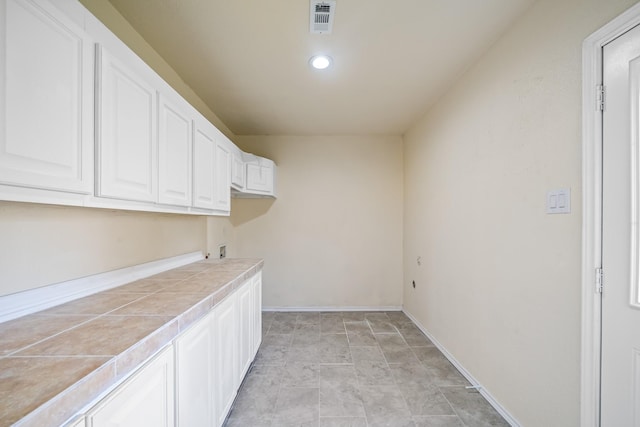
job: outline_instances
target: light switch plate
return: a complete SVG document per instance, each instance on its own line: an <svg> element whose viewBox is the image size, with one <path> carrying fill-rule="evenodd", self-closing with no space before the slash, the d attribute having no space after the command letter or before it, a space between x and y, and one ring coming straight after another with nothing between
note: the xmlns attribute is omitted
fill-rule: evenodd
<svg viewBox="0 0 640 427"><path fill-rule="evenodd" d="M547 192L546 205L546 214L566 214L571 212L571 193L570 188L563 188L552 190Z"/></svg>

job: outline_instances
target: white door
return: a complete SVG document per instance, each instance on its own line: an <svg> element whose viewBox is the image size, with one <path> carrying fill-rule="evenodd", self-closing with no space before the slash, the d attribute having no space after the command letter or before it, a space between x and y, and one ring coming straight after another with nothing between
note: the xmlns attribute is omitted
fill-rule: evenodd
<svg viewBox="0 0 640 427"><path fill-rule="evenodd" d="M603 126L603 254L604 286L602 298L602 356L601 379L601 427L640 427L640 309L638 269L640 258L638 249L639 235L638 224L639 220L640 184L639 166L640 140L640 26L604 46L604 84L606 91L606 103Z"/></svg>

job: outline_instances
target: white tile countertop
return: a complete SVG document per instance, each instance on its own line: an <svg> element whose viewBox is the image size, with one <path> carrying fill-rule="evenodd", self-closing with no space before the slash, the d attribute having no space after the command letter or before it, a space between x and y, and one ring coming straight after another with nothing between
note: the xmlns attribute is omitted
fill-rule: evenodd
<svg viewBox="0 0 640 427"><path fill-rule="evenodd" d="M223 260L205 260L190 264L39 312L0 324L0 426L59 426L107 390L134 371L137 367L210 310L227 295L262 269L263 261L256 259L227 259Z"/></svg>

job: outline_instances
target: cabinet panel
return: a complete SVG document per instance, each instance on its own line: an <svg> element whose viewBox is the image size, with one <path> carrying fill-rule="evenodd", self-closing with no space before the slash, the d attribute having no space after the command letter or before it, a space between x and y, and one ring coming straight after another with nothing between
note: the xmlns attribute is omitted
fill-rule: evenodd
<svg viewBox="0 0 640 427"><path fill-rule="evenodd" d="M245 375L253 359L252 353L254 342L253 338L254 318L254 301L253 282L249 279L237 292L239 321L238 323L239 329L238 333L239 343L239 354L238 354L240 378Z"/></svg>
<svg viewBox="0 0 640 427"><path fill-rule="evenodd" d="M157 152L156 129L156 92L146 79L122 61L111 55L103 48L100 52L101 72L99 85L100 89L99 190L99 196L140 201L155 201L157 197Z"/></svg>
<svg viewBox="0 0 640 427"><path fill-rule="evenodd" d="M191 168L192 160L191 156L192 142L192 118L193 114L188 103L176 95L171 99L160 94L159 101L159 193L158 201L161 203L182 206L191 206Z"/></svg>
<svg viewBox="0 0 640 427"><path fill-rule="evenodd" d="M142 368L130 379L110 394L87 415L87 427L170 427L174 425L174 361L172 348L170 347L163 351L150 362Z"/></svg>
<svg viewBox="0 0 640 427"><path fill-rule="evenodd" d="M215 417L214 392L213 319L213 313L210 313L176 340L176 378L177 424L182 427L197 426L213 426Z"/></svg>
<svg viewBox="0 0 640 427"><path fill-rule="evenodd" d="M215 209L222 211L230 211L230 159L231 155L229 147L222 140L216 140L215 155L215 177L214 181L215 201Z"/></svg>
<svg viewBox="0 0 640 427"><path fill-rule="evenodd" d="M216 409L217 425L221 426L234 400L239 384L238 342L237 313L236 295L232 294L217 306L214 310L215 315L214 319L215 325L215 363Z"/></svg>
<svg viewBox="0 0 640 427"><path fill-rule="evenodd" d="M93 184L93 44L86 34L47 1L30 1L0 0L0 132L0 183L81 193L91 193Z"/></svg>
<svg viewBox="0 0 640 427"><path fill-rule="evenodd" d="M273 193L274 181L274 172L273 165L265 159L255 163L249 163L246 165L247 171L247 180L246 184L247 190L269 193Z"/></svg>
<svg viewBox="0 0 640 427"><path fill-rule="evenodd" d="M203 119L196 118L194 125L194 195L193 206L205 209L214 209L216 206L216 197L214 185L215 179L215 155L216 145L214 137L215 129L210 123Z"/></svg>
<svg viewBox="0 0 640 427"><path fill-rule="evenodd" d="M232 154L231 179L231 185L238 190L243 190L245 186L245 165L241 153L238 149L236 153L235 150Z"/></svg>
<svg viewBox="0 0 640 427"><path fill-rule="evenodd" d="M257 352L260 346L262 339L262 274L260 271L252 280L253 284L253 305L254 303L253 312L253 345L251 359L255 358Z"/></svg>
<svg viewBox="0 0 640 427"><path fill-rule="evenodd" d="M65 426L66 427L85 427L85 421L84 417L81 417L81 418L70 423Z"/></svg>

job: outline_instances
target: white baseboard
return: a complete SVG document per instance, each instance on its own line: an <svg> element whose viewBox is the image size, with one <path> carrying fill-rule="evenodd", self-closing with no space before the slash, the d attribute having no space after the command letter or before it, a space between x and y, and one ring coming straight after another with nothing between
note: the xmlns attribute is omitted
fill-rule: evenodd
<svg viewBox="0 0 640 427"><path fill-rule="evenodd" d="M460 362L456 360L450 352L428 332L424 326L410 313L403 309L403 311L416 325L433 343L443 354L478 391L499 414L513 427L520 427L521 425L472 375Z"/></svg>
<svg viewBox="0 0 640 427"><path fill-rule="evenodd" d="M72 280L46 286L0 297L0 323L33 313L83 297L87 296L178 267L204 259L202 252L195 252L151 262Z"/></svg>
<svg viewBox="0 0 640 427"><path fill-rule="evenodd" d="M402 311L402 306L323 306L301 307L288 307L268 306L262 308L262 311L273 312L279 311L280 312L307 312L324 311L329 312L352 311Z"/></svg>

